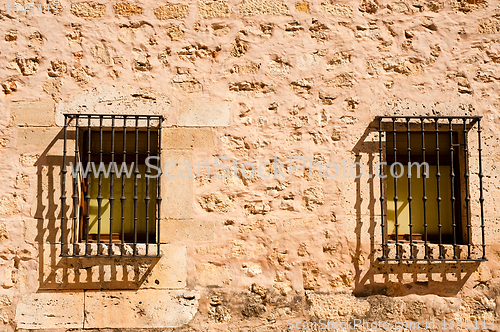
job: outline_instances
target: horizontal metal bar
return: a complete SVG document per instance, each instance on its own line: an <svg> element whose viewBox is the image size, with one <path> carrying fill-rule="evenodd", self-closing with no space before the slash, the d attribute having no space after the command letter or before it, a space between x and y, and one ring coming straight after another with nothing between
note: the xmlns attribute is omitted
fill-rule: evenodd
<svg viewBox="0 0 500 332"><path fill-rule="evenodd" d="M60 254L59 257L63 257L82 258L90 258L88 257L97 258L105 258L124 257L145 258L158 258L162 257L162 254L156 255L142 255L138 254L134 256L132 255L123 255L117 254L109 255L105 254L96 255L98 254L91 255L93 254L85 255L76 255L64 254Z"/></svg>
<svg viewBox="0 0 500 332"><path fill-rule="evenodd" d="M472 119L476 120L482 118L482 116L376 116L375 119L434 119Z"/></svg>
<svg viewBox="0 0 500 332"><path fill-rule="evenodd" d="M124 114L75 114L71 113L73 114L64 114L65 117L72 118L80 117L85 118L93 118L91 117L100 118L100 117L107 118L126 118L133 119L137 117L140 118L155 118L159 119L164 120L164 116L162 115L153 115L143 114L145 115L139 114L141 115L131 114L128 115Z"/></svg>
<svg viewBox="0 0 500 332"><path fill-rule="evenodd" d="M475 259L419 259L413 258L415 259L406 258L402 258L398 259L394 258L383 258L379 257L378 260L381 261L395 261L402 262L419 261L428 262L426 261L439 262L482 262L487 261L489 260L485 258Z"/></svg>

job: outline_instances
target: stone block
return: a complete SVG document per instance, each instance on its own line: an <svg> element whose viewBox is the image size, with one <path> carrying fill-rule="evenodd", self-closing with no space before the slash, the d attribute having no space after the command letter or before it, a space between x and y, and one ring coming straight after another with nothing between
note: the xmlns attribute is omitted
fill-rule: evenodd
<svg viewBox="0 0 500 332"><path fill-rule="evenodd" d="M24 218L25 232L25 239L27 243L34 244L42 243L45 244L57 244L61 242L61 219L48 219ZM65 229L65 242L68 243L71 239L71 223L67 223Z"/></svg>
<svg viewBox="0 0 500 332"><path fill-rule="evenodd" d="M150 89L145 89L132 86L123 86L119 88L103 84L96 87L75 95L72 99L65 101L59 101L56 106L55 115L56 126L63 126L64 122L64 118L63 114L67 113L84 114L115 114L128 115L145 114L158 115L162 114L166 115L166 125L170 119L169 115L170 106L170 102L167 97ZM135 121L131 119L127 123L127 125L135 126ZM92 125L98 126L99 123L97 119ZM105 126L110 126L109 121L104 121ZM139 122L140 127L145 125L139 121Z"/></svg>
<svg viewBox="0 0 500 332"><path fill-rule="evenodd" d="M136 289L143 288L167 289L185 288L187 271L186 260L186 248L183 246L163 244L161 248L161 258L151 257L89 257L85 258L79 257L60 257L60 245L44 244L42 248L43 252L39 253L39 261L41 268L41 281L38 288L48 290L90 290L105 289L109 290L120 289ZM156 253L156 246L152 245L149 254ZM84 244L79 244L78 249L84 250ZM107 248L107 245L101 246Z"/></svg>
<svg viewBox="0 0 500 332"><path fill-rule="evenodd" d="M29 148L30 153L38 152L38 151L42 152L50 150L55 144L60 142L62 144L57 144L60 149L58 149L59 155L62 156L63 130L60 128L50 128L38 127L32 128L26 127L22 127L17 129L17 147L23 148L24 147Z"/></svg>
<svg viewBox="0 0 500 332"><path fill-rule="evenodd" d="M162 149L171 149L188 150L192 149L209 150L215 148L215 134L213 130L208 128L167 128L162 131Z"/></svg>
<svg viewBox="0 0 500 332"><path fill-rule="evenodd" d="M16 310L15 321L18 329L42 329L58 328L62 329L79 328L83 328L84 310L84 292L45 292L43 293L34 293L24 297L17 306Z"/></svg>
<svg viewBox="0 0 500 332"><path fill-rule="evenodd" d="M81 2L79 3L73 3L70 10L72 14L78 17L89 18L97 18L102 17L105 13L106 5L93 2Z"/></svg>
<svg viewBox="0 0 500 332"><path fill-rule="evenodd" d="M40 101L26 102L22 101L18 102L13 102L10 107L11 113L11 124L15 125L24 126L50 126L55 125L55 106L53 100L44 100Z"/></svg>
<svg viewBox="0 0 500 332"><path fill-rule="evenodd" d="M187 17L189 13L189 7L188 5L168 3L167 4L159 7L155 8L153 12L157 19L161 20L174 19L182 19Z"/></svg>
<svg viewBox="0 0 500 332"><path fill-rule="evenodd" d="M190 152L180 151L169 151L171 152L162 154L162 168L168 172L162 174L161 188L162 190L161 216L165 218L178 219L188 219L192 217L193 213L193 183L194 179L190 176L195 176L196 169L194 169Z"/></svg>
<svg viewBox="0 0 500 332"><path fill-rule="evenodd" d="M352 317L359 317L365 315L370 309L370 303L362 298L360 299L348 294L322 294L310 291L305 294L310 305L308 314L313 317L320 319L326 319L337 320L341 318L345 319L349 319Z"/></svg>
<svg viewBox="0 0 500 332"><path fill-rule="evenodd" d="M161 224L161 242L171 243L172 242L189 240L194 241L210 241L214 239L215 225L214 221L196 220L163 220Z"/></svg>
<svg viewBox="0 0 500 332"><path fill-rule="evenodd" d="M241 2L239 9L242 16L268 15L289 15L289 10L287 6L283 1L279 0L245 0Z"/></svg>
<svg viewBox="0 0 500 332"><path fill-rule="evenodd" d="M145 10L141 7L136 5L136 4L129 2L120 2L113 5L114 12L117 17L122 16L128 17L136 15L141 15L144 11Z"/></svg>
<svg viewBox="0 0 500 332"><path fill-rule="evenodd" d="M162 290L140 290L134 291L87 292L85 295L85 328L159 328L178 327L188 323L192 320L198 309L199 293L195 291L176 290L172 291Z"/></svg>
<svg viewBox="0 0 500 332"><path fill-rule="evenodd" d="M230 17L231 11L228 5L227 1L221 0L212 1L214 0L203 0L199 1L198 8L198 13L200 17L205 19L218 18L225 18Z"/></svg>
<svg viewBox="0 0 500 332"><path fill-rule="evenodd" d="M146 278L144 282L141 286L141 288L169 289L186 288L187 274L186 247L184 246L176 245L162 244L161 247L162 253L162 257L152 269L150 274Z"/></svg>
<svg viewBox="0 0 500 332"><path fill-rule="evenodd" d="M296 218L285 220L283 222L283 228L285 232L294 231L298 229L309 228L317 226L319 222L318 216L314 215L315 216L304 216L301 218Z"/></svg>
<svg viewBox="0 0 500 332"><path fill-rule="evenodd" d="M206 102L199 101L195 102L181 102L179 107L178 122L178 126L197 126L201 127L208 126L229 126L231 114L231 102Z"/></svg>
<svg viewBox="0 0 500 332"><path fill-rule="evenodd" d="M228 285L230 281L229 272L225 265L210 262L208 263L201 263L196 265L196 281L198 285L203 286L221 286Z"/></svg>

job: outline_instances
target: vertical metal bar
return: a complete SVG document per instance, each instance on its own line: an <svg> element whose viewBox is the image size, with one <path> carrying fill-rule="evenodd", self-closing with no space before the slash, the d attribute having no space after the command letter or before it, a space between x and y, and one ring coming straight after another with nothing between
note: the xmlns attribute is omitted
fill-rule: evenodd
<svg viewBox="0 0 500 332"><path fill-rule="evenodd" d="M382 118L379 118L379 162L380 167L379 171L380 185L380 196L379 201L380 199L381 215L381 224L382 246L382 259L385 260L387 256L386 255L386 249L387 245L385 231L384 205L385 197L384 199L383 184L384 186L383 179L383 170L382 161L383 157L382 155L383 151L382 142Z"/></svg>
<svg viewBox="0 0 500 332"><path fill-rule="evenodd" d="M126 199L125 194L125 183L126 179L125 174L120 174L122 181L122 187L120 200L121 202L121 255L124 255L125 232L124 228L125 222L125 203ZM127 116L123 116L123 157L121 170L123 170L126 162L126 128L127 130L126 122Z"/></svg>
<svg viewBox="0 0 500 332"><path fill-rule="evenodd" d="M160 234L161 206L161 200L162 202L161 195L161 139L162 125L163 117L159 117L158 120L159 124L158 125L158 141L157 145L158 159L158 163L157 165L160 170L160 173L157 178L157 186L156 209L157 220L156 224L156 232L157 256L161 255L160 241L161 242Z"/></svg>
<svg viewBox="0 0 500 332"><path fill-rule="evenodd" d="M91 175L92 171L91 164L91 154L92 156L91 143L92 130L91 125L91 116L87 116L88 124L87 131L88 129L87 146L87 168L88 170L86 179L87 191L85 199L86 199L86 205L87 209L85 219L85 256L88 256L89 252L89 242L90 220L90 215L91 185Z"/></svg>
<svg viewBox="0 0 500 332"><path fill-rule="evenodd" d="M98 194L97 198L98 206L98 223L97 246L97 255L100 255L101 224L102 218L101 212L102 210L102 202L103 198L102 193L102 179L101 166L103 161L102 156L103 158L103 148L102 150L103 142L103 116L99 116L99 157L98 180Z"/></svg>
<svg viewBox="0 0 500 332"><path fill-rule="evenodd" d="M450 146L450 154L451 170L450 174L451 182L451 193L452 215L453 240L453 259L457 259L456 227L457 227L456 221L455 202L456 201L455 194L455 187L454 183L455 179L454 166L454 148L453 135L452 120L450 117L449 122Z"/></svg>
<svg viewBox="0 0 500 332"><path fill-rule="evenodd" d="M464 146L464 158L465 160L464 165L465 169L464 173L465 189L466 193L465 202L466 213L467 235L468 259L471 259L471 234L470 211L470 194L469 181L468 158L468 139L466 122L467 120L463 117L463 124Z"/></svg>
<svg viewBox="0 0 500 332"><path fill-rule="evenodd" d="M438 119L435 119L435 124L436 146L436 150L437 170L436 174L437 184L437 202L438 224L439 247L439 259L443 259L442 233L441 212L441 207L440 184L440 176L441 178L440 169L440 159L439 136L439 130Z"/></svg>
<svg viewBox="0 0 500 332"><path fill-rule="evenodd" d="M426 202L427 204L426 187L426 180L429 175L427 172L427 168L425 167L426 163L426 159L425 136L425 131L424 120L425 119L421 118L421 125L422 147L422 159L424 167L423 168L423 198L422 196L423 204L423 209L424 231L424 259L429 259L428 235L427 228L428 227L427 222L427 207Z"/></svg>
<svg viewBox="0 0 500 332"><path fill-rule="evenodd" d="M482 160L481 133L481 129L480 118L478 121L478 147L479 169L479 177L480 195L479 202L480 200L481 220L482 242L482 259L486 261L486 252L485 235L484 212L484 208L483 183Z"/></svg>
<svg viewBox="0 0 500 332"><path fill-rule="evenodd" d="M398 178L394 177L394 190L395 220L395 225L396 247L396 254L395 258L396 260L400 259L399 252L399 234L398 213L398 208L397 183L397 179ZM393 136L393 147L394 161L394 165L397 161L397 151L396 134L395 123L396 119L394 117L393 120L393 126L392 130Z"/></svg>
<svg viewBox="0 0 500 332"><path fill-rule="evenodd" d="M134 233L133 256L137 256L137 222L138 218L137 214L138 192L138 182L139 172L138 165L139 161L138 150L138 123L139 117L135 115L135 156L134 179L134 195L133 199L134 203Z"/></svg>
<svg viewBox="0 0 500 332"><path fill-rule="evenodd" d="M115 160L115 151L114 153L115 145L115 118L116 117L112 116L111 121L111 158L110 169L111 167L110 176L110 192L109 203L110 207L109 228L109 244L108 255L111 256L113 251L112 243L113 227L113 215L114 199L115 201L114 194L114 184L115 170L114 166Z"/></svg>
<svg viewBox="0 0 500 332"><path fill-rule="evenodd" d="M151 172L149 165L150 149L150 118L148 115L147 120L147 155L148 161L146 171L146 194L144 200L145 200L146 212L146 257L149 253L149 210L150 200L149 191L150 179L149 179Z"/></svg>
<svg viewBox="0 0 500 332"><path fill-rule="evenodd" d="M414 259L413 250L413 235L412 212L412 206L411 183L411 157L410 134L410 118L406 118L406 125L407 143L407 147L408 169L408 200L409 216L410 250L410 259Z"/></svg>
<svg viewBox="0 0 500 332"><path fill-rule="evenodd" d="M65 186L67 170L66 166L67 146L67 117L65 114L64 119L64 131L63 154L63 163L61 171L62 176L61 181L61 251L60 255L65 256L64 250L65 236L65 218L66 208L65 210L66 202L66 191Z"/></svg>
<svg viewBox="0 0 500 332"><path fill-rule="evenodd" d="M73 215L73 256L77 255L76 254L77 240L78 237L77 232L77 218L79 206L78 205L78 200L79 196L78 194L79 190L78 185L78 177L80 176L79 171L75 177L73 173L73 210L74 208ZM75 125L75 155L74 160L75 168L78 164L79 150L78 151L79 137L79 117L77 114Z"/></svg>

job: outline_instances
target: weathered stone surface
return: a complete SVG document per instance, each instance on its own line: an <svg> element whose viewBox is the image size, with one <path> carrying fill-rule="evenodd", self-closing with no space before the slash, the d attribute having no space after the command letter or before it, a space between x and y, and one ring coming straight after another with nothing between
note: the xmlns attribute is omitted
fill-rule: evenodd
<svg viewBox="0 0 500 332"><path fill-rule="evenodd" d="M1 197L0 200L0 215L6 216L10 215L14 215L20 213L23 205L24 201L22 196L15 194L11 194L13 195L6 195Z"/></svg>
<svg viewBox="0 0 500 332"><path fill-rule="evenodd" d="M62 131L61 132L62 128L38 127L20 127L17 131L17 143L19 147L36 147L36 151L43 151L50 147L50 143L61 138L59 135ZM31 152L36 152L32 150Z"/></svg>
<svg viewBox="0 0 500 332"><path fill-rule="evenodd" d="M182 26L172 26L165 29L168 37L173 41L175 41L180 40L184 38L184 30L180 27Z"/></svg>
<svg viewBox="0 0 500 332"><path fill-rule="evenodd" d="M102 4L94 2L81 2L77 3L73 3L70 10L72 14L78 17L89 18L98 18L103 16L105 12L106 6Z"/></svg>
<svg viewBox="0 0 500 332"><path fill-rule="evenodd" d="M55 124L54 114L55 110L55 106L53 100L41 100L43 101L25 102L16 102L11 104L10 113L11 111L11 122L13 125L28 126L51 126ZM33 114L37 114L37 116L33 116Z"/></svg>
<svg viewBox="0 0 500 332"><path fill-rule="evenodd" d="M192 93L201 92L203 88L202 84L185 68L177 68L177 74L173 78L171 82L174 87L179 90L186 93Z"/></svg>
<svg viewBox="0 0 500 332"><path fill-rule="evenodd" d="M258 95L265 96L269 94L276 92L273 87L263 82L250 82L244 81L242 82L235 82L229 84L229 90L235 92L251 95Z"/></svg>
<svg viewBox="0 0 500 332"><path fill-rule="evenodd" d="M75 68L75 69L71 71L71 77L73 77L76 82L86 84L90 82L91 77L95 76L95 75L88 66L82 66L84 67Z"/></svg>
<svg viewBox="0 0 500 332"><path fill-rule="evenodd" d="M13 80L8 80L6 81L1 83L2 89L5 94L10 94L16 91L17 91L17 85L15 81Z"/></svg>
<svg viewBox="0 0 500 332"><path fill-rule="evenodd" d="M40 61L38 56L29 57L25 57L20 55L16 55L16 62L19 69L24 76L29 76L34 75L38 71L39 63Z"/></svg>
<svg viewBox="0 0 500 332"><path fill-rule="evenodd" d="M223 265L214 263L201 263L196 265L196 279L198 284L202 286L222 286L227 285L230 281L230 279L227 267Z"/></svg>
<svg viewBox="0 0 500 332"><path fill-rule="evenodd" d="M236 38L235 42L232 45L232 49L230 55L234 57L240 57L246 54L249 49L249 47L248 43L239 38Z"/></svg>
<svg viewBox="0 0 500 332"><path fill-rule="evenodd" d="M194 149L207 150L211 150L215 148L215 134L213 130L208 128L165 128L162 133L162 149L170 149L189 150Z"/></svg>
<svg viewBox="0 0 500 332"><path fill-rule="evenodd" d="M319 319L338 319L342 317L343 319L353 317L362 317L371 309L370 304L366 299L359 299L351 295L339 293L333 294L322 294L311 291L306 291L306 298L310 308L308 314Z"/></svg>
<svg viewBox="0 0 500 332"><path fill-rule="evenodd" d="M213 212L224 213L228 212L232 209L233 205L232 201L224 194L216 192L217 193L212 193L204 196L199 199L200 205L208 212Z"/></svg>
<svg viewBox="0 0 500 332"><path fill-rule="evenodd" d="M172 151L162 154L162 166L168 174L164 173L162 181L162 194L169 198L162 201L162 217L176 219L190 219L193 214L193 183L196 170L192 166L191 154L186 151Z"/></svg>
<svg viewBox="0 0 500 332"><path fill-rule="evenodd" d="M84 292L49 292L47 293L34 293L24 297L17 306L15 319L16 325L18 329L39 329L62 328L66 329L73 328L83 328L84 312Z"/></svg>
<svg viewBox="0 0 500 332"><path fill-rule="evenodd" d="M292 231L297 229L308 228L314 228L318 223L319 225L319 220L317 216L306 216L308 217L297 218L286 220L283 221L283 227L285 231Z"/></svg>
<svg viewBox="0 0 500 332"><path fill-rule="evenodd" d="M215 224L213 221L199 220L163 220L161 224L162 229L161 232L161 242L172 243L186 241L210 241L214 239L215 231Z"/></svg>
<svg viewBox="0 0 500 332"><path fill-rule="evenodd" d="M48 70L48 75L51 77L60 77L64 75L66 73L67 69L67 64L63 61L57 60L53 60L55 61L51 61L51 65Z"/></svg>
<svg viewBox="0 0 500 332"><path fill-rule="evenodd" d="M232 102L202 102L198 101L196 102L182 102L179 107L178 125L183 126L228 126L231 118L231 110Z"/></svg>
<svg viewBox="0 0 500 332"><path fill-rule="evenodd" d="M308 1L302 0L304 1L298 2L295 4L295 8L299 11L306 13L309 13L310 11L310 5Z"/></svg>
<svg viewBox="0 0 500 332"><path fill-rule="evenodd" d="M128 17L136 15L140 15L144 12L143 8L133 3L127 2L119 2L115 4L114 3L113 8L116 16L124 16Z"/></svg>
<svg viewBox="0 0 500 332"><path fill-rule="evenodd" d="M198 301L201 295L196 291L191 291L179 290L175 291L161 290L140 290L136 291L116 291L102 292L98 291L85 293L85 328L159 328L178 327L188 323L192 320L198 309Z"/></svg>
<svg viewBox="0 0 500 332"><path fill-rule="evenodd" d="M113 64L109 51L107 47L104 43L100 42L97 42L91 50L92 55L98 64L102 64L111 65Z"/></svg>
<svg viewBox="0 0 500 332"><path fill-rule="evenodd" d="M331 1L329 2L325 2L321 4L321 10L326 13L334 15L348 17L352 17L353 10L351 6L333 2L335 1Z"/></svg>
<svg viewBox="0 0 500 332"><path fill-rule="evenodd" d="M472 2L459 0L456 0L452 1L452 6L455 11L463 12L464 13L468 13L475 10L479 10L484 9L488 7L488 1L484 0L476 1Z"/></svg>
<svg viewBox="0 0 500 332"><path fill-rule="evenodd" d="M187 258L186 247L181 245L163 244L161 246L161 254L162 256L158 262L154 265L141 286L141 288L168 289L176 289L185 288L187 284ZM167 234L172 230L163 228L165 223L163 220L160 226L163 234ZM164 242L161 238L160 242Z"/></svg>
<svg viewBox="0 0 500 332"><path fill-rule="evenodd" d="M315 187L317 188L310 188L305 190L304 193L304 201L305 205L308 210L314 210L317 206L325 204L324 203L324 192L322 188L321 188Z"/></svg>
<svg viewBox="0 0 500 332"><path fill-rule="evenodd" d="M180 4L176 4L168 3L168 4L158 7L154 9L154 14L157 18L161 20L172 19L182 19L187 17L189 13L189 6Z"/></svg>
<svg viewBox="0 0 500 332"><path fill-rule="evenodd" d="M220 48L212 49L204 45L200 44L196 44L188 46L183 48L177 53L180 59L186 61L195 62L195 60L205 58L211 58L215 59L220 51ZM188 73L182 69L178 74L184 74Z"/></svg>
<svg viewBox="0 0 500 332"><path fill-rule="evenodd" d="M198 15L205 19L230 17L231 11L226 0L200 0L198 4Z"/></svg>
<svg viewBox="0 0 500 332"><path fill-rule="evenodd" d="M490 18L480 20L479 25L478 31L481 33L499 33L500 31L500 21L499 17L495 16Z"/></svg>
<svg viewBox="0 0 500 332"><path fill-rule="evenodd" d="M243 0L240 4L239 9L241 14L245 16L266 15L289 15L289 10L285 3L280 0Z"/></svg>
<svg viewBox="0 0 500 332"><path fill-rule="evenodd" d="M76 95L70 100L63 100L57 103L56 108L56 125L63 126L64 120L63 113L94 113L127 114L165 114L170 107L170 101L163 95L155 92L150 89L145 89L129 86L116 87L107 85L102 85L83 92Z"/></svg>
<svg viewBox="0 0 500 332"><path fill-rule="evenodd" d="M69 1L47 0L35 2L35 13L40 5L44 14L8 13L3 8L0 15L2 68L0 108L0 289L0 332L14 332L17 301L32 291L52 293L92 289L104 296L108 292L149 290L128 303L126 296L117 299L116 313L102 310L103 301L88 312L95 324L75 331L108 332L111 318L118 317L119 331L168 330L172 328L149 326L176 316L170 310L151 315L142 305L164 290L199 289L201 305L195 319L177 330L262 332L287 330L287 319L316 322L322 318L343 321L349 319L414 321L448 318L495 318L500 314L499 273L500 206L495 202L500 192L498 172L500 138L499 43L500 24L495 2L484 0L341 1L331 0L208 0L147 2L131 0L77 0ZM488 261L481 263L393 263L376 260L381 256L380 181L373 177L379 157L378 115L424 116L481 116L486 254ZM62 127L64 114L164 115L162 138L162 165L176 178L162 177L161 240L165 242L162 258L60 258ZM285 163L281 171L288 173L288 156L310 156L319 164L359 161L369 175L356 179L341 170L335 179L321 178L317 165L293 172L293 177L273 176L273 160ZM481 258L481 236L476 124L469 130L469 184L471 191L472 254ZM50 98L57 102L54 127L52 110L13 114L20 104ZM221 163L231 168L228 178L217 178L226 171L213 166L210 176L196 177L196 161L213 163L215 156L229 156ZM456 121L457 153L463 190L464 153L460 121ZM67 213L73 211L71 180L66 179ZM249 174L248 162L255 166L270 161L261 168L269 177ZM68 163L74 156L74 131L68 131ZM414 256L424 259L423 243L415 242ZM453 258L452 244L442 245L444 258ZM467 245L457 246L458 257L467 258ZM429 251L435 258L439 253L438 244L429 243ZM410 247L406 240L400 245L401 253L408 256ZM387 244L389 258L395 258L395 243ZM133 247L126 243L124 252L131 255ZM91 253L99 252L96 243L90 244ZM72 235L66 222L65 241ZM424 121L431 135L433 121ZM145 253L145 244L138 243L139 253ZM110 130L110 121L104 120L104 131ZM16 0L17 4L30 6L27 0ZM128 133L136 126L131 116ZM82 253L83 244L78 243L75 251ZM51 314L36 322L43 325ZM432 156L432 141L426 151ZM404 131L404 120L396 124ZM117 254L118 243L110 247ZM110 249L103 244L101 254Z"/></svg>
<svg viewBox="0 0 500 332"><path fill-rule="evenodd" d="M16 30L10 30L6 32L5 36L5 40L9 42L17 40L18 35L18 31Z"/></svg>

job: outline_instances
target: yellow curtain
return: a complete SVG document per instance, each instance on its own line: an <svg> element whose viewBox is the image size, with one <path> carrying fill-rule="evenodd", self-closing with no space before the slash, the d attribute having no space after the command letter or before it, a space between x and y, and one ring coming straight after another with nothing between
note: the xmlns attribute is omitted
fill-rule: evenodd
<svg viewBox="0 0 500 332"><path fill-rule="evenodd" d="M440 166L439 170L441 174L440 181L441 213L442 235L452 234L452 214L451 191L451 166ZM412 230L413 234L424 234L423 193L423 180L421 174L419 179L416 176L416 167L412 167L411 187L412 205ZM429 176L426 180L426 190L427 202L426 206L427 216L427 230L428 234L438 234L437 182L436 178L437 166L429 165ZM404 166L404 174L397 179L397 194L398 198L397 209L398 222L399 226L398 231L399 235L409 234L409 215L408 192L408 165ZM395 234L395 215L394 192L394 179L388 170L387 173L387 206L388 234ZM397 165L394 172L399 174L401 168Z"/></svg>
<svg viewBox="0 0 500 332"><path fill-rule="evenodd" d="M137 197L138 195L137 208L137 233L146 233L146 204L144 199L146 195L146 179L145 177L146 165L139 165L140 178L138 178ZM134 205L133 201L134 193L134 175L129 178L125 178L125 196L126 198L124 206L124 233L134 233ZM102 187L101 194L103 198L101 206L101 234L109 234L110 230L110 213L111 209L109 199L111 174L108 178L102 177ZM99 179L94 177L91 173L91 196L89 212L90 220L89 234L97 234L98 230L98 202L97 200ZM114 185L113 224L113 233L121 234L121 203L120 198L122 194L122 178L118 178L115 173L114 180ZM157 179L149 178L149 194L150 198L149 209L149 231L152 235L155 231L156 213L156 203ZM122 176L127 176L123 173Z"/></svg>

